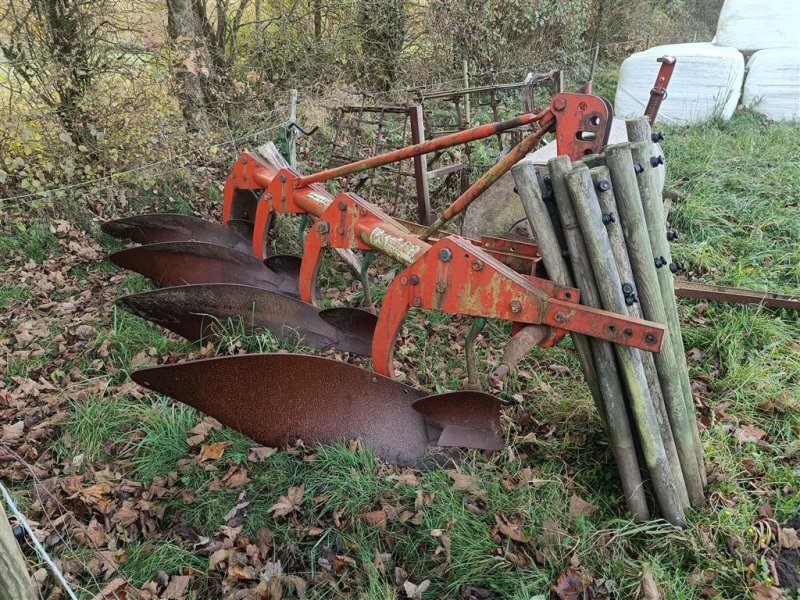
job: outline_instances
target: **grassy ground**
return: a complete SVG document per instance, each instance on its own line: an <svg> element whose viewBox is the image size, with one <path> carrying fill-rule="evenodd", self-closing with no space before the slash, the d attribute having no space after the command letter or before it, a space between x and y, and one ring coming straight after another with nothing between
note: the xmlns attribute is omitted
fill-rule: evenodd
<svg viewBox="0 0 800 600"><path fill-rule="evenodd" d="M277 584L289 597L307 582L306 598L402 598L403 582L423 584L423 598L545 598L567 568L585 578L595 597L632 598L649 568L663 599L762 598L773 581L774 522L785 524L800 516L800 323L795 312L684 301L680 304L709 477L709 507L689 514L689 526L681 531L661 521L633 524L624 511L612 457L569 344L530 353L499 395L509 403L505 416L507 451L493 457L467 453L457 470L469 476L467 490L459 489L445 471L409 472L387 467L366 451L353 446L283 448L257 461L252 441L228 429L203 430L203 416L129 384L129 372L163 358L275 350L281 345L265 334L254 339L234 334L200 351L113 307L113 296L147 288L141 277L116 272L99 258L116 244L57 221L9 215L3 223L0 305L5 312L0 337L5 384L0 390L0 475L37 525L73 582L88 599L117 576L146 591L189 576L188 597L220 597L225 589L247 589ZM685 196L674 203L670 220L682 233L674 254L705 282L800 293L800 158L795 151L798 127L766 123L746 112L730 122L667 131L668 185ZM470 324L464 319L429 313L409 320L397 356L410 383L435 390L457 389L464 374L461 343ZM496 364L508 327L492 322L478 341L484 375ZM275 517L269 508L302 484L302 501L288 516ZM497 527L504 518L519 528L514 540ZM221 457L204 460L204 447L223 448ZM265 568L283 573L269 584ZM22 436L10 427L24 420ZM578 498L594 506L581 511Z"/></svg>

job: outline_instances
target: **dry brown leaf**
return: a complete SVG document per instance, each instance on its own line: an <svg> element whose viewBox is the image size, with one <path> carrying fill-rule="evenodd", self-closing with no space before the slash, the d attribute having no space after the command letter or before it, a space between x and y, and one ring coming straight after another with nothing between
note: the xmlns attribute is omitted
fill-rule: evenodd
<svg viewBox="0 0 800 600"><path fill-rule="evenodd" d="M765 583L759 583L751 588L754 600L782 600L784 597L783 591L779 588L770 585Z"/></svg>
<svg viewBox="0 0 800 600"><path fill-rule="evenodd" d="M578 495L573 495L570 500L568 515L571 518L587 517L596 515L599 511L599 507L581 499Z"/></svg>
<svg viewBox="0 0 800 600"><path fill-rule="evenodd" d="M528 537L522 532L520 519L510 518L500 513L495 514L495 519L498 529L502 534L511 539L518 542L525 543L528 541Z"/></svg>
<svg viewBox="0 0 800 600"><path fill-rule="evenodd" d="M277 450L276 448L266 447L260 446L262 447L253 447L248 450L248 460L251 462L259 462L264 460L268 457L275 453Z"/></svg>
<svg viewBox="0 0 800 600"><path fill-rule="evenodd" d="M567 536L568 532L562 528L553 519L545 519L542 524L542 541L544 545L551 547L558 547L562 539Z"/></svg>
<svg viewBox="0 0 800 600"><path fill-rule="evenodd" d="M642 578L638 589L637 596L638 600L659 600L660 597L657 586L655 582L651 567L647 564L644 564L642 570Z"/></svg>
<svg viewBox="0 0 800 600"><path fill-rule="evenodd" d="M231 467L221 481L222 486L226 488L235 488L246 484L250 481L245 468L233 465Z"/></svg>
<svg viewBox="0 0 800 600"><path fill-rule="evenodd" d="M591 576L583 568L579 567L569 566L559 577L557 583L552 589L561 600L577 600L582 597L585 589L591 584L592 580Z"/></svg>
<svg viewBox="0 0 800 600"><path fill-rule="evenodd" d="M168 585L163 593L161 597L165 600L184 600L191 580L191 576L182 576L176 575L171 578Z"/></svg>
<svg viewBox="0 0 800 600"><path fill-rule="evenodd" d="M388 516L385 510L380 510L363 513L359 515L362 520L368 524L381 530L385 530L388 522Z"/></svg>
<svg viewBox="0 0 800 600"><path fill-rule="evenodd" d="M205 461L216 460L222 457L226 446L228 445L228 442L220 442L218 443L202 445L198 459L202 462Z"/></svg>
<svg viewBox="0 0 800 600"><path fill-rule="evenodd" d="M796 530L792 528L784 528L786 527L780 529L779 542L780 547L784 549L796 549L800 548L800 539Z"/></svg>
<svg viewBox="0 0 800 600"><path fill-rule="evenodd" d="M290 487L286 495L279 498L279 500L267 511L273 513L273 518L283 517L299 509L303 499L304 485L294 487Z"/></svg>
<svg viewBox="0 0 800 600"><path fill-rule="evenodd" d="M767 432L757 426L743 425L735 433L736 439L742 444L750 442L755 443L767 438Z"/></svg>
<svg viewBox="0 0 800 600"><path fill-rule="evenodd" d="M108 583L92 600L126 600L128 596L125 588L129 585L124 578L118 577Z"/></svg>
<svg viewBox="0 0 800 600"><path fill-rule="evenodd" d="M414 584L407 580L403 583L403 588L407 597L411 600L422 600L422 594L427 590L431 583L431 581L426 579L419 584Z"/></svg>
<svg viewBox="0 0 800 600"><path fill-rule="evenodd" d="M453 470L446 470L447 475L453 480L453 485L450 487L455 491L463 492L477 496L483 496L486 492L479 485L472 476Z"/></svg>

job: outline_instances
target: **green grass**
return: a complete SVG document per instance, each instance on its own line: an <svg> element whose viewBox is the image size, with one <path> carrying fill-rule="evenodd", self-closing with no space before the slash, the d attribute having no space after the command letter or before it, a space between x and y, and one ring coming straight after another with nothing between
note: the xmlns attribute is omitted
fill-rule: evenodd
<svg viewBox="0 0 800 600"><path fill-rule="evenodd" d="M5 223L0 231L0 252L4 256L13 253L19 253L26 259L32 260L38 263L42 262L59 249L58 239L51 226L48 220L40 219L27 220L19 219L9 223Z"/></svg>

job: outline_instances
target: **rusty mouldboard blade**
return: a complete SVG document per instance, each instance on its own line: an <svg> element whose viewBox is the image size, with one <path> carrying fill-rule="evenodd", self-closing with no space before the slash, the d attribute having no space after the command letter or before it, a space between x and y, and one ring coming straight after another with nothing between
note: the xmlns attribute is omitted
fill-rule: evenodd
<svg viewBox="0 0 800 600"><path fill-rule="evenodd" d="M234 319L245 326L248 332L254 329L269 329L277 338L297 340L313 348L322 350L332 348L365 356L370 355L375 320L373 315L372 329L354 329L338 328L321 318L319 309L298 299L255 287L236 284L197 284L156 289L119 298L116 303L129 312L171 330L192 342L213 336L219 325L226 326L229 319ZM359 309L339 309L358 311Z"/></svg>
<svg viewBox="0 0 800 600"><path fill-rule="evenodd" d="M252 253L252 243L235 231L217 223L191 216L168 213L154 213L123 218L102 223L101 230L107 234L119 239L128 239L140 244L180 241L197 241L223 245L247 253Z"/></svg>
<svg viewBox="0 0 800 600"><path fill-rule="evenodd" d="M443 428L437 444L444 446L450 446L476 448L492 451L500 451L503 447L503 439L499 433L501 428L500 417L502 403L498 398L484 392L464 390L425 397L415 401L412 406L429 421Z"/></svg>
<svg viewBox="0 0 800 600"><path fill-rule="evenodd" d="M297 280L287 275L276 273L265 266L260 260L249 254L237 251L221 245L195 241L187 242L166 242L133 247L113 253L109 256L110 260L119 266L139 273L152 280L159 286L175 286L189 284L212 283L227 283L248 285L295 296L299 295Z"/></svg>
<svg viewBox="0 0 800 600"><path fill-rule="evenodd" d="M298 354L255 354L206 359L139 370L131 376L138 384L192 406L265 445L282 445L300 439L307 443L330 443L359 438L385 461L407 465L416 464L428 454L428 429L423 417L412 408L413 401L423 396L422 392L358 367L322 357Z"/></svg>

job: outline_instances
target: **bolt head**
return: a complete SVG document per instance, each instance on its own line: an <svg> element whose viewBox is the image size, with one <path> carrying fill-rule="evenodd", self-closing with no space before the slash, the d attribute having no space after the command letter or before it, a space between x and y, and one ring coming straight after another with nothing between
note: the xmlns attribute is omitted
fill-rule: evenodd
<svg viewBox="0 0 800 600"><path fill-rule="evenodd" d="M519 301L515 300L510 303L510 310L513 314L517 314L521 312L522 307Z"/></svg>
<svg viewBox="0 0 800 600"><path fill-rule="evenodd" d="M412 304L413 306L418 308L422 306L422 300L420 297L416 296L412 299Z"/></svg>
<svg viewBox="0 0 800 600"><path fill-rule="evenodd" d="M553 105L556 111L563 111L566 107L566 100L563 98L559 98L554 99Z"/></svg>
<svg viewBox="0 0 800 600"><path fill-rule="evenodd" d="M445 283L440 281L439 283L438 281L435 288L438 293L443 293L446 291L447 287Z"/></svg>
<svg viewBox="0 0 800 600"><path fill-rule="evenodd" d="M482 270L484 266L483 262L479 260L475 260L472 264L472 269L475 271L480 271Z"/></svg>
<svg viewBox="0 0 800 600"><path fill-rule="evenodd" d="M403 275L400 279L400 284L404 286L408 284L408 278L404 276Z"/></svg>
<svg viewBox="0 0 800 600"><path fill-rule="evenodd" d="M439 259L444 262L449 262L452 258L452 251L448 248L442 248L439 252Z"/></svg>
<svg viewBox="0 0 800 600"><path fill-rule="evenodd" d="M342 200L341 199L338 203L338 208L340 211L344 211L347 209L347 205L346 201Z"/></svg>
<svg viewBox="0 0 800 600"><path fill-rule="evenodd" d="M324 234L329 232L329 223L326 221L319 221L316 226L319 232Z"/></svg>
<svg viewBox="0 0 800 600"><path fill-rule="evenodd" d="M418 285L420 280L419 276L415 274L413 276L412 274L409 280L412 285Z"/></svg>

